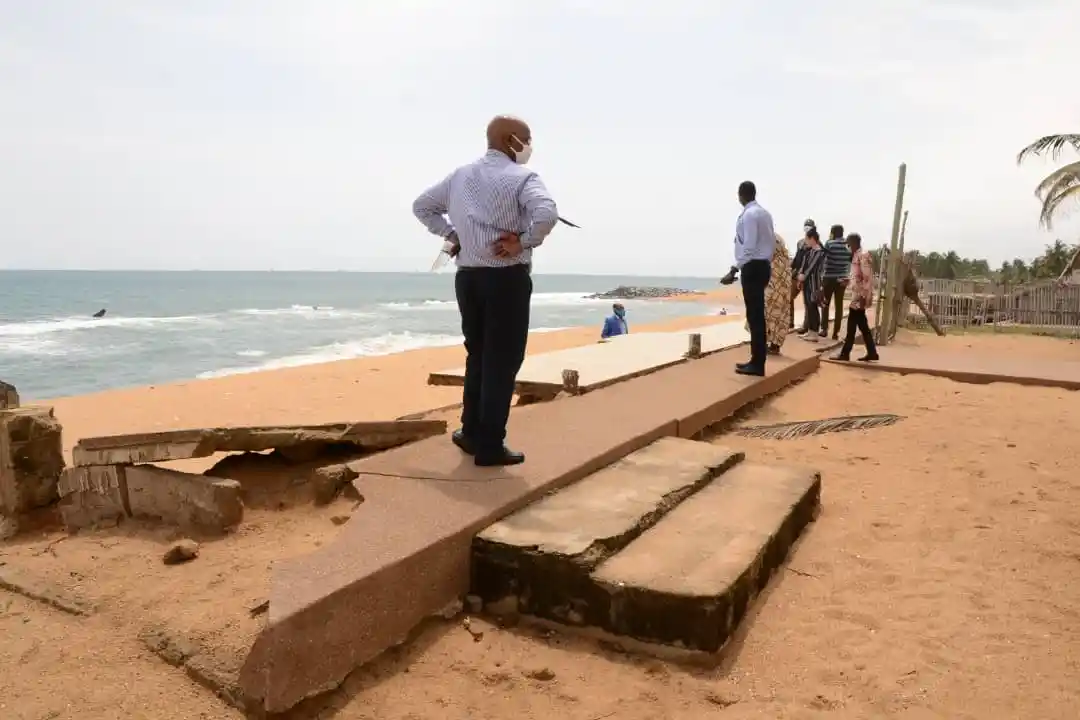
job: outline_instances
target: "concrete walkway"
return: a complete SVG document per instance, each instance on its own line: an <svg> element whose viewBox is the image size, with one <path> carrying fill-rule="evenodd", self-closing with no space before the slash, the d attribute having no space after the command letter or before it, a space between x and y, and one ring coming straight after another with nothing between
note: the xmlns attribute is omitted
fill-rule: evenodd
<svg viewBox="0 0 1080 720"><path fill-rule="evenodd" d="M686 361L690 334L700 334L702 355L707 355L747 343L750 337L741 320L737 320L678 332L633 333L590 345L527 356L517 377L517 391L522 394L543 396L556 394L563 386L563 370L576 370L579 375L578 387L583 391L592 390L659 370ZM464 385L464 367L431 373L428 382L433 385Z"/></svg>
<svg viewBox="0 0 1080 720"><path fill-rule="evenodd" d="M978 384L1001 382L1031 386L1054 387L1080 391L1080 362L1071 362L991 356L983 354L954 352L949 353L898 346L887 346L880 349L881 361L874 363L827 361L835 364L862 369L907 374L923 374L948 378L960 382Z"/></svg>
<svg viewBox="0 0 1080 720"><path fill-rule="evenodd" d="M746 406L812 373L821 361L811 345L788 342L785 357L771 359L766 379L735 375L734 364L746 360L746 350L738 347L593 392L532 407L512 415L508 440L529 455L525 465L502 469L478 468L442 435L368 457L352 465L361 475L353 484L366 500L362 511L330 544L307 556L276 563L271 582L268 622L242 669L240 683L249 708L281 713L307 697L332 689L356 668L404 640L424 620L458 601L469 589L470 548L475 534L547 493L569 485L666 436L690 438Z"/></svg>

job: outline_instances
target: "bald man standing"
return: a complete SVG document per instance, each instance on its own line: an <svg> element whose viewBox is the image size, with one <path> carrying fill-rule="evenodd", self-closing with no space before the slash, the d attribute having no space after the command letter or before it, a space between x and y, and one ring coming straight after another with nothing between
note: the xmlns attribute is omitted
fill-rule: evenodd
<svg viewBox="0 0 1080 720"><path fill-rule="evenodd" d="M455 287L467 354L461 429L454 432L451 439L463 452L472 455L477 466L515 465L524 461L524 454L508 449L504 443L516 376L524 358L528 336L531 293L531 255L558 222L557 206L538 175L525 167L533 151L530 127L520 119L499 115L487 127L488 152L478 160L457 169L417 198L412 212L430 232L453 243L457 267Z"/></svg>

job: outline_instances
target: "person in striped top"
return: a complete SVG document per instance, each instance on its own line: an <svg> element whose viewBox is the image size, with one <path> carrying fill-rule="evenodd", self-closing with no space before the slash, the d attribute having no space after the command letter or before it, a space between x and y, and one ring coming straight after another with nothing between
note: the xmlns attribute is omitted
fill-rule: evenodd
<svg viewBox="0 0 1080 720"><path fill-rule="evenodd" d="M558 222L557 206L538 174L524 167L532 153L531 129L522 119L499 115L487 127L488 152L482 157L457 169L423 193L414 201L413 214L430 232L449 241L457 266L455 287L467 355L461 429L452 433L452 441L479 466L514 465L525 461L524 454L508 449L504 443L516 378L526 352L532 287L531 256Z"/></svg>
<svg viewBox="0 0 1080 720"><path fill-rule="evenodd" d="M824 247L825 253L822 288L822 311L820 337L826 337L828 333L830 304L835 304L835 312L832 334L832 339L837 341L843 316L844 299L849 277L851 271L852 253L844 236L844 229L842 225L833 225L830 230L830 237Z"/></svg>

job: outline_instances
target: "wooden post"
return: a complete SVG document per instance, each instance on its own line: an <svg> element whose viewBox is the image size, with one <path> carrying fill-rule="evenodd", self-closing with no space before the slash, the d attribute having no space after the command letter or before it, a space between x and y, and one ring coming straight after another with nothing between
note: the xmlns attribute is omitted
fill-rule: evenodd
<svg viewBox="0 0 1080 720"><path fill-rule="evenodd" d="M696 359L702 357L701 342L701 334L697 333L693 333L688 335L688 349L686 357L692 359Z"/></svg>
<svg viewBox="0 0 1080 720"><path fill-rule="evenodd" d="M899 326L906 321L907 309L905 302L906 294L903 288L908 266L905 250L905 240L908 211L904 209L901 222L898 243L898 252L900 259L897 284L893 304L892 328L890 334L890 340L894 337Z"/></svg>
<svg viewBox="0 0 1080 720"><path fill-rule="evenodd" d="M895 302L900 283L900 268L902 261L900 250L900 231L903 207L903 200L906 183L906 163L899 165L896 196L891 236L888 268L886 276L886 285L884 289L884 300L882 304L882 316L877 340L880 345L887 345L896 329L896 306Z"/></svg>
<svg viewBox="0 0 1080 720"><path fill-rule="evenodd" d="M562 372L562 376L563 390L570 394L579 394L580 390L579 385L579 374L577 370L565 369Z"/></svg>

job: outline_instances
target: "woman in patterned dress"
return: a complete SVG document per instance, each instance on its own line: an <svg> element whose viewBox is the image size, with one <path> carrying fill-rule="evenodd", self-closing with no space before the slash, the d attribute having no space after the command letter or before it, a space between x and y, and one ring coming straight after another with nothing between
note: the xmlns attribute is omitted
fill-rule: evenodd
<svg viewBox="0 0 1080 720"><path fill-rule="evenodd" d="M779 354L790 328L791 312L792 278L790 269L791 259L786 244L780 235L775 235L776 243L771 266L771 277L765 292L766 318L766 333L769 353L774 355Z"/></svg>

